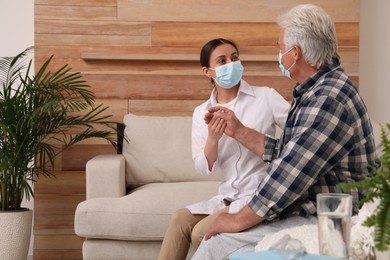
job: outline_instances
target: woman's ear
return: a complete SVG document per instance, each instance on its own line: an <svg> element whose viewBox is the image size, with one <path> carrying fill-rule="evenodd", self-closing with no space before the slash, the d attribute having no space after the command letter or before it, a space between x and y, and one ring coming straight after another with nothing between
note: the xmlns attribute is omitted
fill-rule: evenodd
<svg viewBox="0 0 390 260"><path fill-rule="evenodd" d="M213 86L214 87L215 87L215 83L213 77L212 79L211 70L206 67L202 67L202 72L203 70L204 75L210 79L211 83Z"/></svg>
<svg viewBox="0 0 390 260"><path fill-rule="evenodd" d="M210 78L212 77L210 71L207 67L202 67L202 70L205 75Z"/></svg>

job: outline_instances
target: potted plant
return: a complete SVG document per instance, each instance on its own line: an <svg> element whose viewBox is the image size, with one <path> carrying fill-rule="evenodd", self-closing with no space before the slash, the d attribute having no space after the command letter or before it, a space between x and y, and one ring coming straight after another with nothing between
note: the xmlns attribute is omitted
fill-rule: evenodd
<svg viewBox="0 0 390 260"><path fill-rule="evenodd" d="M386 124L386 127L382 126L381 131L381 139L383 146L380 157L378 158L380 163L379 167L372 167L372 173L363 180L355 183L347 184L341 184L340 187L346 190L355 189L360 189L366 197L361 202L361 204L370 203L377 206L375 211L365 219L364 226L369 227L374 227L374 236L375 248L379 251L386 251L390 244L390 141L388 134L390 131L390 124Z"/></svg>
<svg viewBox="0 0 390 260"><path fill-rule="evenodd" d="M51 72L48 68L53 56L47 59L32 77L31 69L32 61L27 55L32 51L32 46L14 57L5 57L0 59L0 222L1 230L0 234L7 237L1 238L0 259L26 259L31 232L32 216L32 210L20 208L23 198L29 199L35 195L31 185L41 176L52 176L56 157L63 149L86 139L93 138L103 138L116 147L113 123L109 121L110 116L104 114L107 108L100 105L94 106L95 97L89 86L85 82L79 72L74 72L66 65L55 71ZM27 249L23 253L20 248L15 252L8 248L11 244L19 245L24 244ZM25 216L28 222L27 227L21 227L21 220L18 216ZM25 235L16 235L16 230L27 231ZM13 224L4 223L4 221L13 221ZM100 126L97 130L95 126ZM7 246L6 241L10 242ZM9 215L13 213L18 215Z"/></svg>

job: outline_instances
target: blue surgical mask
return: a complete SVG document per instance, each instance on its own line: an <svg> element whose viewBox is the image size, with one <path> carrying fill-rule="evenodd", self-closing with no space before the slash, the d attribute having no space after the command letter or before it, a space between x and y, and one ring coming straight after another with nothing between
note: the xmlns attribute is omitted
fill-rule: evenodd
<svg viewBox="0 0 390 260"><path fill-rule="evenodd" d="M224 65L219 66L214 69L212 68L208 68L216 71L216 78L214 79L217 83L217 84L223 88L224 88L228 89L233 87L239 83L242 77L243 72L244 68L239 60L237 61L231 62Z"/></svg>
<svg viewBox="0 0 390 260"><path fill-rule="evenodd" d="M282 58L286 53L290 52L293 48L293 47L291 48L282 54L280 50L279 53L279 58L278 56L279 67L284 76L289 77L287 78L291 78L290 72L291 68L295 65L296 62L294 60L294 63L287 69L285 69L284 65L282 63Z"/></svg>

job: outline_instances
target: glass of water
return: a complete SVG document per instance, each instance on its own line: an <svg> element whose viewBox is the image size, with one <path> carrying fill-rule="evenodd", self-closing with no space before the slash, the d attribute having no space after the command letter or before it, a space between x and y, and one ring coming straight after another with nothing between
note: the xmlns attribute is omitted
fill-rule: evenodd
<svg viewBox="0 0 390 260"><path fill-rule="evenodd" d="M349 248L351 224L352 206L352 197L350 194L336 193L321 193L317 195L317 209L319 241L319 251L321 255L342 258L349 258Z"/></svg>

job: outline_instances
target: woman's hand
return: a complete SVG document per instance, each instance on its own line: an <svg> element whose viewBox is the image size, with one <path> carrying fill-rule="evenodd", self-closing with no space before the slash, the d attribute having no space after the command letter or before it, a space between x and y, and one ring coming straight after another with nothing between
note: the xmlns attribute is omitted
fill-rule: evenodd
<svg viewBox="0 0 390 260"><path fill-rule="evenodd" d="M226 122L224 119L213 116L210 120L208 124L208 139L212 139L209 141L218 141L222 136L225 130L226 126Z"/></svg>

